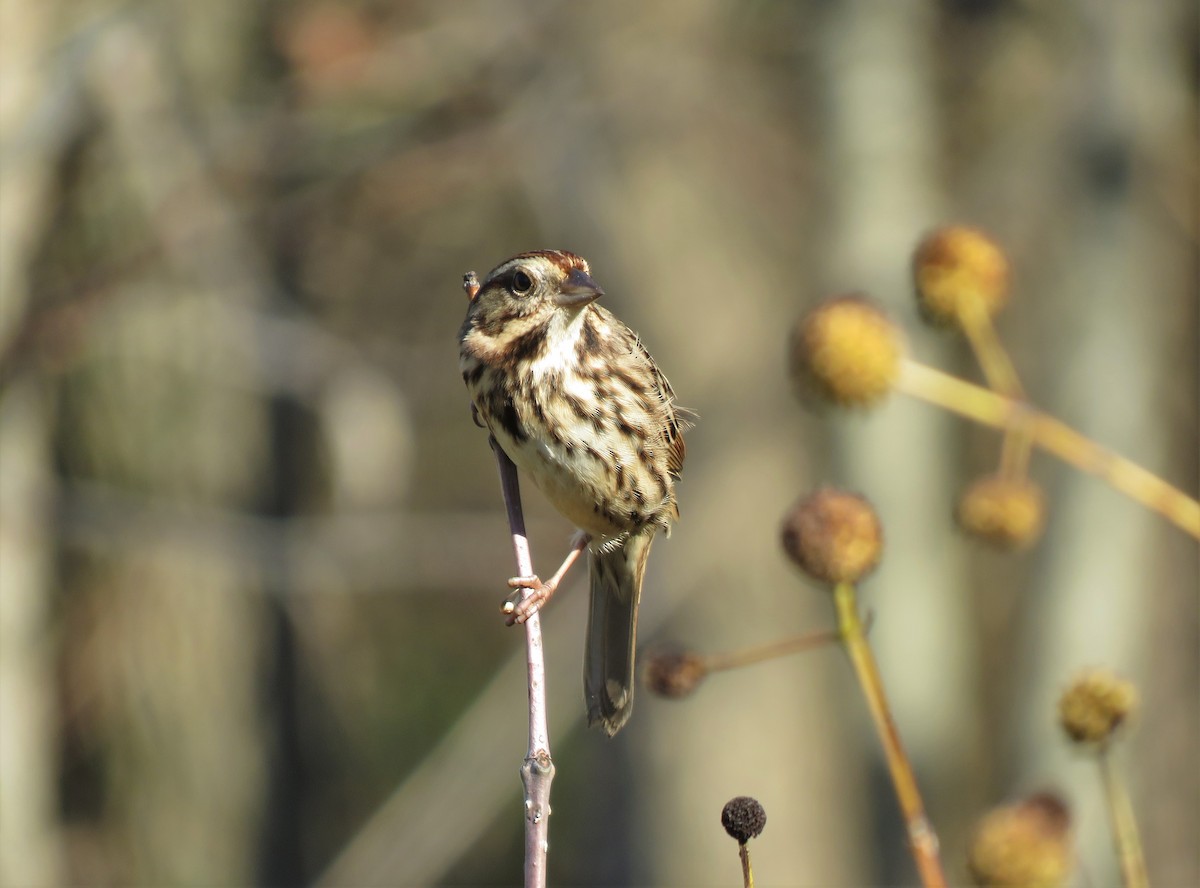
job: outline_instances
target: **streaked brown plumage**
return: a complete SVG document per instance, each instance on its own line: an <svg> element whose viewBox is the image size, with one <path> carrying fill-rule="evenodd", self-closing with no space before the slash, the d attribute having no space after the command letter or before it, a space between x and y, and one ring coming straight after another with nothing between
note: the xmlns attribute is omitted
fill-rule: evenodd
<svg viewBox="0 0 1200 888"><path fill-rule="evenodd" d="M637 611L646 561L655 532L668 529L679 516L673 490L684 460L683 424L670 385L633 332L594 300L602 295L582 258L564 251L538 251L517 255L491 270L474 295L459 335L461 372L479 415L504 451L568 520L589 536L591 603L585 661L585 692L589 722L614 735L628 719L632 706Z"/></svg>

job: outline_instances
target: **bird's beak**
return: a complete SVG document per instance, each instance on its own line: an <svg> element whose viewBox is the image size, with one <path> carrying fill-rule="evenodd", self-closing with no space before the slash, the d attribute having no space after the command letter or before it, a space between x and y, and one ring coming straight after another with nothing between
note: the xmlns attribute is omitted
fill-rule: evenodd
<svg viewBox="0 0 1200 888"><path fill-rule="evenodd" d="M603 291L599 287L586 272L576 268L571 271L561 286L558 293L555 297L556 304L561 307L572 308L581 308L603 295Z"/></svg>

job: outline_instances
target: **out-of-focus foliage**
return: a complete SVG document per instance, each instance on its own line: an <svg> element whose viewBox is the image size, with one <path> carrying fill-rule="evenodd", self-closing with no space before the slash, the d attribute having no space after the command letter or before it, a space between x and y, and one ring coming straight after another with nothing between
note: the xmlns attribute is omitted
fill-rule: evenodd
<svg viewBox="0 0 1200 888"><path fill-rule="evenodd" d="M1123 750L1155 884L1200 884L1197 669L1200 665L1194 544L1093 480L1035 461L1049 503L1048 533L1029 554L980 552L953 529L954 490L996 461L995 437L900 401L865 419L811 418L794 401L785 374L788 329L826 292L863 288L888 305L926 359L975 374L949 336L919 331L908 278L909 253L929 226L949 218L983 226L1008 250L1015 288L1000 325L1032 397L1064 420L1196 493L1197 12L1190 2L807 2L553 3L548 0L136 3L1 0L0 34L0 880L5 884L513 884L520 865L519 763L524 751L521 641L497 612L512 559L486 436L472 425L456 362L461 276L528 248L568 248L588 257L610 307L642 335L699 423L690 435L678 531L655 547L640 635L720 651L830 624L827 600L791 571L776 540L789 503L827 479L864 491L878 507L888 543L881 568L863 590L877 611L872 636L954 880L963 877L969 824L989 806L1053 785L1077 812L1080 858L1096 886L1116 878L1094 775L1057 736L1054 702L1078 667L1105 664L1134 679L1144 702ZM583 587L576 577L546 615L556 762L550 881L574 884L736 884L738 864L718 821L727 798L754 794L772 814L753 854L763 884L895 883L913 880L878 751L843 663L833 651L717 676L679 703L640 694L632 725L613 742L579 732ZM571 529L526 489L536 566L557 564Z"/></svg>

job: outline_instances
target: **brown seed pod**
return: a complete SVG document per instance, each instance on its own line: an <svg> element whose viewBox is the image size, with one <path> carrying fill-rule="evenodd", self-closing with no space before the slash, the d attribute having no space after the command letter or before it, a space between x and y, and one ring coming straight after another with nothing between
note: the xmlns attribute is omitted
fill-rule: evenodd
<svg viewBox="0 0 1200 888"><path fill-rule="evenodd" d="M782 532L782 542L787 553L800 568L813 577L827 583L856 582L875 568L881 558L883 541L882 527L871 503L860 495L831 488L822 488L797 503L786 517Z"/></svg>
<svg viewBox="0 0 1200 888"><path fill-rule="evenodd" d="M643 681L646 687L656 695L672 699L677 699L689 696L708 675L708 668L703 658L695 654L684 652L657 651L649 654L643 673Z"/></svg>
<svg viewBox="0 0 1200 888"><path fill-rule="evenodd" d="M766 816L764 808L754 797L740 796L732 799L724 806L721 815L721 822L727 833L742 845L761 834L765 826Z"/></svg>

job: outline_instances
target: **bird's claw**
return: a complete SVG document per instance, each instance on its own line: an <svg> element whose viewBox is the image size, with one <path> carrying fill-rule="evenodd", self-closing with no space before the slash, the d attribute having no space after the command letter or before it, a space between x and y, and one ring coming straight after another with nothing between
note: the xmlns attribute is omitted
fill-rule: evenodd
<svg viewBox="0 0 1200 888"><path fill-rule="evenodd" d="M539 611L542 606L554 593L554 586L542 582L537 575L510 578L506 584L513 590L502 605L501 611L506 617L506 625L522 624Z"/></svg>

